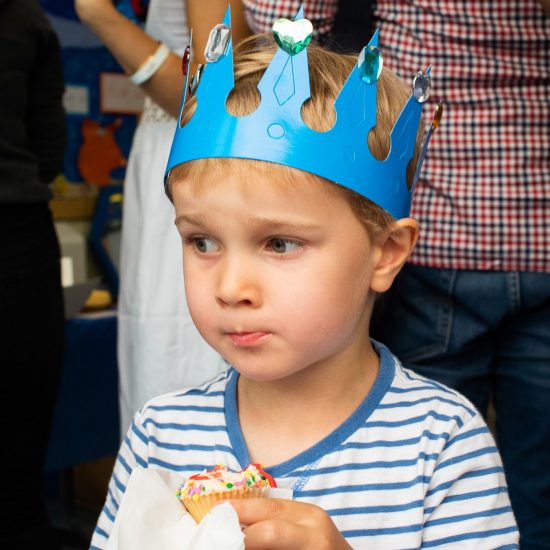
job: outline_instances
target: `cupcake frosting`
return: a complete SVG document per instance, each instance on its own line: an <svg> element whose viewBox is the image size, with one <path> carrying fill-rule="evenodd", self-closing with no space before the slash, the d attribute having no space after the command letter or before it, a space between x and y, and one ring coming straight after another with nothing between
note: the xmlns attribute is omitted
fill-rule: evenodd
<svg viewBox="0 0 550 550"><path fill-rule="evenodd" d="M177 494L178 498L191 498L195 501L203 495L219 492L225 492L239 489L269 487L275 487L276 483L272 477L261 469L259 465L255 464L251 464L245 469L239 472L235 472L227 469L225 465L221 464L216 466L211 470L207 470L189 477L187 481L181 486Z"/></svg>

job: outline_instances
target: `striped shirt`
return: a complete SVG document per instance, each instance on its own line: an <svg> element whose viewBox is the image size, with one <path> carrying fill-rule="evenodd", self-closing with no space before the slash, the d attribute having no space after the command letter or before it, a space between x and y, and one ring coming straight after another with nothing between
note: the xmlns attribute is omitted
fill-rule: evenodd
<svg viewBox="0 0 550 550"><path fill-rule="evenodd" d="M518 532L508 496L502 464L493 439L482 418L470 402L456 392L405 369L385 347L377 345L380 356L380 371L366 399L342 425L320 442L290 460L267 469L281 487L291 489L294 499L315 504L326 510L350 545L357 549L429 548L433 547L518 548ZM235 471L244 468L250 460L238 419L236 396L238 373L231 369L203 386L165 395L149 401L135 419L121 447L109 487L107 499L92 540L91 550L104 548L131 472L135 467L163 469L179 472L183 478L222 462Z"/></svg>
<svg viewBox="0 0 550 550"><path fill-rule="evenodd" d="M386 65L409 82L418 70L432 64L433 93L425 113L433 112L433 105L439 98L445 101L445 110L440 128L432 140L413 202L413 214L421 223L420 239L411 260L415 264L436 268L550 272L550 91L550 20L537 0L377 0L374 19L380 28L380 44Z"/></svg>

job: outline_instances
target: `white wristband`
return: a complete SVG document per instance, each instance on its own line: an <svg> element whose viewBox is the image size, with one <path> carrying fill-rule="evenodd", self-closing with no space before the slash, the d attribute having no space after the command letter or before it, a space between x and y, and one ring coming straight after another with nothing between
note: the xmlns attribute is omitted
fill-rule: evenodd
<svg viewBox="0 0 550 550"><path fill-rule="evenodd" d="M134 84L139 85L150 79L158 70L170 54L169 48L161 42L155 53L149 56L145 61L129 78Z"/></svg>

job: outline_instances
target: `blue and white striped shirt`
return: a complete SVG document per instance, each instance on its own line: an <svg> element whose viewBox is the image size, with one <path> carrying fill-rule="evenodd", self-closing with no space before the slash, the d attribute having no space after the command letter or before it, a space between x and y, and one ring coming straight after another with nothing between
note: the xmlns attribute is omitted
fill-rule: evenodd
<svg viewBox="0 0 550 550"><path fill-rule="evenodd" d="M385 347L376 345L381 358L379 374L368 396L343 424L323 440L290 460L267 469L281 487L292 489L294 499L313 503L326 510L351 546L357 549L389 549L451 547L485 549L518 549L518 532L509 499L502 464L493 439L483 419L470 402L456 392L405 369ZM221 462L236 471L246 467L250 461L238 419L236 396L238 373L231 369L199 388L189 388L153 399L137 414L120 450L109 487L107 499L92 540L92 549L104 548L131 472L134 467L165 469L181 472L182 479Z"/></svg>

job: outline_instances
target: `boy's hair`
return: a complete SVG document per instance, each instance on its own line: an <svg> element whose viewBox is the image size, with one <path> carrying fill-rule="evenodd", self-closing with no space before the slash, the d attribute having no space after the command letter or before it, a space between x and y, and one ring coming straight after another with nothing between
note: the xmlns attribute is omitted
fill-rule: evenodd
<svg viewBox="0 0 550 550"><path fill-rule="evenodd" d="M336 115L333 105L336 98L357 61L357 56L333 53L314 44L309 44L308 51L311 97L302 105L302 117L306 125L319 132L328 131L335 123ZM226 102L227 111L235 116L244 116L253 112L260 104L260 95L257 86L278 47L268 33L250 37L238 44L234 53L234 65L235 85ZM390 151L390 133L403 107L410 96L410 90L400 78L384 67L377 83L377 126L369 133L368 140L369 147L374 157L382 161ZM246 170L252 169L269 175L278 181L291 183L296 169L284 165L256 160L228 158L208 158L191 161L174 167L171 171L166 190L171 199L171 186L174 181L185 179L197 186L205 173L215 171L222 174L229 169ZM355 192L317 175L307 174L311 179L336 188L346 199L357 217L371 236L394 221L391 215L368 199ZM409 188L413 179L421 143L421 134L419 130L414 156L408 167L407 180ZM191 97L185 104L181 118L182 126L190 120L196 108L196 97Z"/></svg>

